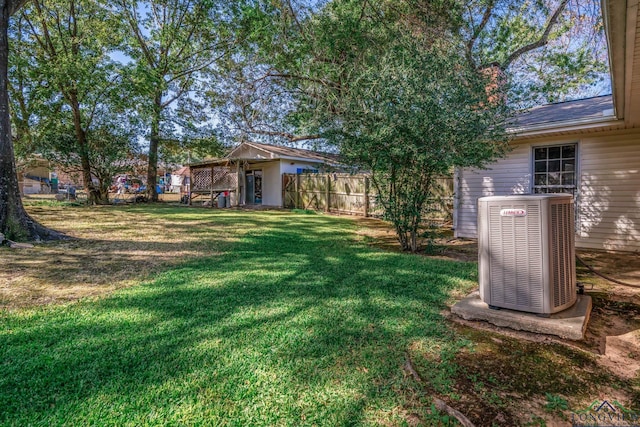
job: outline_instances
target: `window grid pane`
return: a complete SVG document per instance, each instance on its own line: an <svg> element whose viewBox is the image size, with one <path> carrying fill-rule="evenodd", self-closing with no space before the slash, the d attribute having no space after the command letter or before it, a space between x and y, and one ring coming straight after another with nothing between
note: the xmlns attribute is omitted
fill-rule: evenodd
<svg viewBox="0 0 640 427"><path fill-rule="evenodd" d="M567 193L575 195L576 191L576 144L570 144L569 145L542 147L538 147L534 148L534 193Z"/></svg>

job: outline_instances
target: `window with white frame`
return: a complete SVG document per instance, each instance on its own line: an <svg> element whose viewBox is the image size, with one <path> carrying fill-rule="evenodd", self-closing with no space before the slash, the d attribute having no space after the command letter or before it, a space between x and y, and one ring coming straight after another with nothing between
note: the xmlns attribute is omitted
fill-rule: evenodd
<svg viewBox="0 0 640 427"><path fill-rule="evenodd" d="M577 180L577 144L572 144L533 147L533 171L534 172L533 189L533 193L569 193L575 196Z"/></svg>

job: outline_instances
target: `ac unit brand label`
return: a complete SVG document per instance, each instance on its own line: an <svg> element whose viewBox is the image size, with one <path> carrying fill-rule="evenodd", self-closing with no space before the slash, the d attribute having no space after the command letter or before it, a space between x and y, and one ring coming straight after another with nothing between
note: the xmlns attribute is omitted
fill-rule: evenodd
<svg viewBox="0 0 640 427"><path fill-rule="evenodd" d="M502 216L523 217L527 215L527 211L524 209L503 209L500 211L500 215Z"/></svg>

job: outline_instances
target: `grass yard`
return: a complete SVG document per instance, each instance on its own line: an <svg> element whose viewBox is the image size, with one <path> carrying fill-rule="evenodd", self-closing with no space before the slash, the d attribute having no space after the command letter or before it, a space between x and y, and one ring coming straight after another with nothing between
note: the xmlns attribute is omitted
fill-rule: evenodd
<svg viewBox="0 0 640 427"><path fill-rule="evenodd" d="M599 369L593 356L555 344L532 343L452 325L442 313L451 302L476 286L476 263L447 261L381 250L366 244L352 219L292 212L217 210L145 205L95 208L35 204L28 208L41 221L78 239L44 244L29 250L0 249L0 366L0 425L446 425L450 420L432 409L431 400L436 395L468 415L478 425L545 425L541 413L554 421L568 419L555 406L584 404L606 392L615 393L626 405L640 403L640 393L634 380L623 380ZM403 369L409 358L424 380L420 383Z"/></svg>

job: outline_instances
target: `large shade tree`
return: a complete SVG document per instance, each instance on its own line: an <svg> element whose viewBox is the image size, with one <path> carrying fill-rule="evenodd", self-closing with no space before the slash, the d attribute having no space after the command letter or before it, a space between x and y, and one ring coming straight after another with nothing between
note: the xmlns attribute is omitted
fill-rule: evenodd
<svg viewBox="0 0 640 427"><path fill-rule="evenodd" d="M7 84L8 76L8 63L9 45L8 30L10 17L20 9L26 2L22 0L0 0L0 232L9 238L18 239L29 239L34 240L59 238L63 235L44 227L30 217L26 212L22 204L16 171L10 119Z"/></svg>
<svg viewBox="0 0 640 427"><path fill-rule="evenodd" d="M608 60L600 4L589 0L471 0L450 2L460 16L459 35L463 40L462 47L471 65L480 71L488 72L501 71L503 81L509 83L505 88L509 104L517 108L596 95L608 90ZM301 88L298 82L330 85L334 83L323 72L334 65L334 61L324 57L313 43L318 36L338 46L348 44L346 52L353 52L357 47L358 34L352 31L348 23L336 23L329 34L321 34L309 24L322 12L344 1L279 0L259 3L245 12L246 28L253 43L247 43L244 55L234 58L237 66L228 71L233 83L226 81L217 88L231 101L223 111L228 133L286 142L297 141L320 136L292 124L291 118L297 116L297 100ZM441 2L403 1L396 4L380 1L354 3L353 7L361 9L365 15L369 8L372 17L382 18L383 9L405 10L405 16L418 16L428 9L434 10Z"/></svg>
<svg viewBox="0 0 640 427"><path fill-rule="evenodd" d="M424 209L426 200L435 193L433 184L438 174L450 172L453 167L482 166L505 151L506 100L520 104L554 99L560 93L545 75L525 66L531 58L542 57L575 86L592 85L599 80L604 59L588 55L584 41L590 37L579 24L589 18L598 34L598 14L580 9L580 2L567 0L542 0L530 3L529 10L519 2L510 0L481 0L470 2L451 0L354 1L340 0L313 2L283 0L261 2L246 15L249 48L230 71L236 82L225 87L232 101L225 112L232 131L285 142L319 141L337 148L349 160L371 172L387 217L394 223L404 249L416 250L420 211ZM529 78L527 85L514 85L513 74ZM583 36L579 39L569 37L577 33Z"/></svg>
<svg viewBox="0 0 640 427"><path fill-rule="evenodd" d="M112 178L104 174L110 166L125 158L130 151L132 138L115 137L131 131L126 127L131 110L123 75L109 55L118 43L112 32L113 24L101 3L93 0L34 0L17 15L13 27L11 66L9 78L13 121L17 130L17 143L45 155L55 161L80 172L91 202L100 204L108 202L108 186ZM113 138L100 137L107 128L112 128Z"/></svg>
<svg viewBox="0 0 640 427"><path fill-rule="evenodd" d="M135 87L140 100L140 113L147 121L149 142L147 179L149 196L152 201L157 201L156 183L159 149L164 142L177 140L187 124L192 124L197 121L205 122L208 118L197 113L206 109L199 101L199 95L208 79L214 78L211 71L214 64L233 50L233 32L228 31L235 3L215 0L194 1L190 0L115 0L112 4L121 21L125 24L125 36L122 50L131 61L129 71L136 81Z"/></svg>
<svg viewBox="0 0 640 427"><path fill-rule="evenodd" d="M379 202L384 208L385 215L393 224L403 249L415 251L419 248L420 221L427 202L436 190L437 177L457 166L482 166L503 153L506 148L505 124L508 111L505 105L502 85L498 84L499 73L488 73L475 67L468 59L462 34L463 21L460 5L456 0L426 1L406 0L398 2L334 0L321 8L296 14L288 2L264 4L246 19L253 24L247 27L251 39L258 48L244 56L234 71L242 84L234 97L237 103L229 107L229 114L244 125L248 132L293 141L312 138L339 150L345 161L370 172ZM273 107L274 99L281 102L280 109L265 108L268 120L260 115L262 106Z"/></svg>
<svg viewBox="0 0 640 427"><path fill-rule="evenodd" d="M71 175L83 175L87 164L90 168L92 180L90 196L95 203L103 204L109 202L109 191L116 175L129 172L129 159L137 157L139 153L137 141L136 127L128 122L127 118L112 112L105 108L97 110L97 117L93 119L91 125L85 132L85 144L82 149L78 151L78 141L74 126L69 117L60 117L60 121L56 123L48 123L33 136L38 152L63 171Z"/></svg>
<svg viewBox="0 0 640 427"><path fill-rule="evenodd" d="M608 78L608 62L600 2L588 0L540 0L532 1L510 0L470 0L464 2L462 9L464 19L463 34L469 61L479 69L496 65L511 76L511 84L509 90L509 102L521 107L591 96L607 88Z"/></svg>

